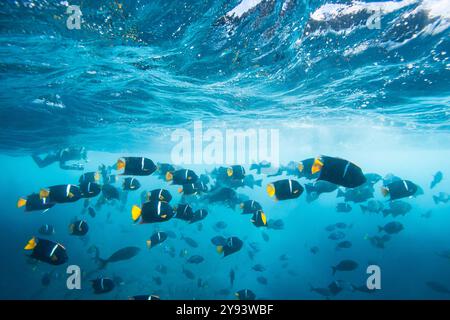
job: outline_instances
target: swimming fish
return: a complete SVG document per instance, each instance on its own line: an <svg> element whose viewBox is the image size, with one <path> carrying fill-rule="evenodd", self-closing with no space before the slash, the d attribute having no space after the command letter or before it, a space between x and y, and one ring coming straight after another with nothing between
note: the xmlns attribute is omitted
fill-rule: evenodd
<svg viewBox="0 0 450 320"><path fill-rule="evenodd" d="M141 208L136 205L133 206L131 213L133 221L138 222L142 224L159 222L168 221L174 216L175 212L173 208L166 202L158 201L150 201L143 204Z"/></svg>
<svg viewBox="0 0 450 320"><path fill-rule="evenodd" d="M162 243L167 239L167 235L165 232L159 231L160 232L155 232L150 238L150 239L146 241L147 248L150 249Z"/></svg>
<svg viewBox="0 0 450 320"><path fill-rule="evenodd" d="M29 257L50 264L54 265L58 265L66 263L68 259L68 256L65 247L58 243L48 240L34 237L30 239L24 249L28 251L33 251Z"/></svg>
<svg viewBox="0 0 450 320"><path fill-rule="evenodd" d="M351 271L355 270L358 266L358 265L359 264L352 260L341 260L336 266L332 266L332 272L333 276L337 271Z"/></svg>
<svg viewBox="0 0 450 320"><path fill-rule="evenodd" d="M115 288L115 284L113 280L109 278L102 277L94 280L91 280L91 284L95 294L100 294L107 293L111 291Z"/></svg>
<svg viewBox="0 0 450 320"><path fill-rule="evenodd" d="M240 208L242 209L242 214L254 214L256 211L261 210L262 210L262 206L257 201L253 200L248 200L246 201L245 201L240 204Z"/></svg>
<svg viewBox="0 0 450 320"><path fill-rule="evenodd" d="M433 177L433 179L430 185L430 189L433 189L436 185L442 181L443 177L443 173L440 171L438 171Z"/></svg>
<svg viewBox="0 0 450 320"><path fill-rule="evenodd" d="M78 220L73 222L69 225L69 234L72 235L78 236L82 236L86 235L89 229L89 227L86 221L82 220Z"/></svg>
<svg viewBox="0 0 450 320"><path fill-rule="evenodd" d="M360 186L366 182L366 178L363 173L360 167L347 160L339 158L326 156L320 156L315 158L314 162L311 168L311 174L319 173L318 180L323 180L348 188L354 188Z"/></svg>
<svg viewBox="0 0 450 320"><path fill-rule="evenodd" d="M48 198L41 198L39 194L35 193L26 197L26 199L22 198L19 199L17 203L17 208L25 207L25 211L27 212L36 211L46 211L51 208L56 204L51 202L50 202Z"/></svg>
<svg viewBox="0 0 450 320"><path fill-rule="evenodd" d="M208 215L208 211L205 209L197 209L193 214L189 222L192 223L194 223L203 220Z"/></svg>
<svg viewBox="0 0 450 320"><path fill-rule="evenodd" d="M391 183L381 188L382 195L385 197L389 195L391 201L407 197L411 197L412 196L417 192L418 188L418 186L412 182L408 180L400 180Z"/></svg>
<svg viewBox="0 0 450 320"><path fill-rule="evenodd" d="M169 203L172 199L172 196L168 190L164 189L155 189L147 193L147 201L160 201Z"/></svg>
<svg viewBox="0 0 450 320"><path fill-rule="evenodd" d="M256 296L254 292L248 289L244 289L236 292L235 295L238 300L255 300L256 298Z"/></svg>
<svg viewBox="0 0 450 320"><path fill-rule="evenodd" d="M303 193L304 189L297 180L285 179L283 180L279 180L267 185L267 192L270 197L274 197L278 200L282 200L293 199L297 198Z"/></svg>
<svg viewBox="0 0 450 320"><path fill-rule="evenodd" d="M49 202L60 203L65 203L78 201L82 196L79 186L74 185L70 184L65 184L63 185L57 185L46 188L41 189L39 195L41 199L46 198Z"/></svg>
<svg viewBox="0 0 450 320"><path fill-rule="evenodd" d="M124 179L122 186L123 190L127 191L131 191L139 189L141 185L139 181L136 178L132 177L128 177Z"/></svg>
<svg viewBox="0 0 450 320"><path fill-rule="evenodd" d="M134 257L140 252L140 248L131 246L122 248L113 253L109 258L105 259L100 258L100 254L99 250L96 246L92 246L89 251L94 251L95 255L94 257L94 261L98 264L100 270L106 268L109 263L111 263L128 260Z"/></svg>
<svg viewBox="0 0 450 320"><path fill-rule="evenodd" d="M219 254L223 253L225 257L237 252L242 248L243 244L242 240L241 240L237 237L233 236L228 238L220 237L215 237L213 242L216 246L216 249Z"/></svg>
<svg viewBox="0 0 450 320"><path fill-rule="evenodd" d="M148 176L155 172L157 168L152 160L144 157L123 157L117 160L116 166L116 170L123 170L122 175Z"/></svg>
<svg viewBox="0 0 450 320"><path fill-rule="evenodd" d="M197 174L193 171L189 169L182 169L171 172L170 171L166 173L166 181L170 181L175 185L183 185L187 184L194 183L198 180L198 178Z"/></svg>

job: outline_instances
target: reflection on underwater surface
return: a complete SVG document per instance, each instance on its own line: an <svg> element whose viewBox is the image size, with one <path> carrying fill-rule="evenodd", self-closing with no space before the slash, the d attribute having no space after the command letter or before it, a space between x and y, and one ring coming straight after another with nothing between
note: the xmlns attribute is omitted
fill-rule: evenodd
<svg viewBox="0 0 450 320"><path fill-rule="evenodd" d="M66 25L68 1L7 0L0 9L0 140L2 171L0 198L3 205L0 238L0 299L126 299L134 295L152 294L164 299L234 299L238 290L242 296L273 299L448 299L450 294L448 216L450 147L449 142L449 19L448 0L354 1L249 0L237 1L85 1L78 3L83 13L80 30L68 30ZM413 197L389 202L380 190L384 182L375 180L356 191L297 175L298 162L281 176L272 176L279 168L262 168L260 173L250 169L251 159L227 162L226 154L215 163L207 163L207 129L216 129L226 145L226 129L279 130L276 161L283 165L322 155L341 157L359 166L363 172L394 180L389 173L418 185ZM174 163L174 130L185 129L195 139L195 121L202 121L204 129L201 148L193 140L188 154L203 161L174 164L192 170L209 188L202 196L183 196L178 187L155 174L123 177L112 174L94 179L102 184L102 192L85 201L92 185L78 188L80 175L116 164L122 156L144 156L158 163ZM161 188L167 189L173 197L169 206L177 206L177 216L186 218L145 225L132 222L154 218L142 204L145 192ZM59 150L70 145L86 146L89 162L70 171L58 153L46 160L57 162L45 167L45 157L39 162L35 155ZM210 190L219 179L228 179L213 168L235 164L245 167L245 178L226 182L227 201L221 200L222 193ZM288 178L301 182L294 199L274 201L266 192L282 198L277 184L266 190L267 184ZM16 208L18 198L34 194L34 204L51 199L48 210L22 212L28 207ZM68 290L66 268L70 264L82 268L81 290ZM369 291L366 285L368 265L380 266L381 290ZM23 249L34 235L29 245L49 255L46 263L27 258ZM264 212L241 214L239 203L248 199L257 201ZM380 28L368 28L366 22L373 12L382 12ZM105 278L95 287L112 291L95 295L90 280ZM49 186L73 184L73 188L60 187L56 197ZM204 186L184 186L182 192L188 194ZM67 252L68 263L56 265L64 259L59 242ZM179 205L184 199L192 205L192 212ZM45 247L38 238L52 240ZM240 175L237 166L229 176Z"/></svg>

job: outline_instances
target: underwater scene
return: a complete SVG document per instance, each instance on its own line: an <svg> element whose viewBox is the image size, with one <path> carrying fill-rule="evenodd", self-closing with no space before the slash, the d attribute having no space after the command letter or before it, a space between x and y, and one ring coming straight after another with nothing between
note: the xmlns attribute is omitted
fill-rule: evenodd
<svg viewBox="0 0 450 320"><path fill-rule="evenodd" d="M0 299L49 300L279 300L359 300L450 299L450 0L353 1L349 0L81 0L5 0L0 3L0 197L2 205L0 229Z"/></svg>

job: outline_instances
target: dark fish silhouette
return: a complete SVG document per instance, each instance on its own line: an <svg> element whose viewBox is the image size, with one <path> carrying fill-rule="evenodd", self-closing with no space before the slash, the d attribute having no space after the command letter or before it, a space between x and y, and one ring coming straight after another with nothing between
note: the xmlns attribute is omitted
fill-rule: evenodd
<svg viewBox="0 0 450 320"><path fill-rule="evenodd" d="M126 247L118 250L112 254L109 258L105 259L100 258L100 255L99 250L96 246L92 246L89 251L95 253L94 260L98 263L99 267L99 269L104 269L110 263L112 263L131 259L135 256L140 252L140 248L136 247Z"/></svg>

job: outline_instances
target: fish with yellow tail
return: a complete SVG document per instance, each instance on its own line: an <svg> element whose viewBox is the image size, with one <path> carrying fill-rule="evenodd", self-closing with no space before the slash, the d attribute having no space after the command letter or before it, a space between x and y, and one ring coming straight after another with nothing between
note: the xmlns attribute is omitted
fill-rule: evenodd
<svg viewBox="0 0 450 320"><path fill-rule="evenodd" d="M257 210L253 215L251 219L251 222L257 227L267 227L267 220L266 216L264 212L260 210Z"/></svg>
<svg viewBox="0 0 450 320"><path fill-rule="evenodd" d="M335 157L323 156L316 157L311 168L311 174L315 174L318 173L318 177L317 180L323 180L348 188L354 188L364 184L367 180L360 167L347 160Z"/></svg>
<svg viewBox="0 0 450 320"><path fill-rule="evenodd" d="M234 165L227 168L227 176L231 179L236 180L240 180L244 179L246 174L245 170L242 165Z"/></svg>
<svg viewBox="0 0 450 320"><path fill-rule="evenodd" d="M189 169L178 169L180 170L170 171L166 172L166 176L165 177L167 182L172 182L172 184L177 185L183 185L197 182L198 178L197 174L193 171Z"/></svg>
<svg viewBox="0 0 450 320"><path fill-rule="evenodd" d="M142 203L142 207L135 205L132 208L131 213L133 221L142 224L169 221L174 215L175 211L168 203L160 201L150 201L143 204Z"/></svg>
<svg viewBox="0 0 450 320"><path fill-rule="evenodd" d="M304 189L298 181L290 179L279 180L274 182L267 185L267 192L270 197L275 197L276 200L284 200L293 199L297 198L303 193Z"/></svg>
<svg viewBox="0 0 450 320"><path fill-rule="evenodd" d="M116 170L121 171L121 175L149 176L158 169L152 160L144 157L123 157L117 160L116 166Z"/></svg>
<svg viewBox="0 0 450 320"><path fill-rule="evenodd" d="M160 244L166 240L168 236L167 235L165 232L159 231L160 232L155 232L150 238L150 239L146 241L147 248L150 249Z"/></svg>
<svg viewBox="0 0 450 320"><path fill-rule="evenodd" d="M53 265L60 265L66 263L68 260L68 256L65 247L58 243L48 240L40 238L32 237L23 249L32 252L29 256L34 259Z"/></svg>
<svg viewBox="0 0 450 320"><path fill-rule="evenodd" d="M39 194L35 193L34 193L24 198L20 198L17 202L17 208L21 208L24 207L26 212L37 211L44 211L44 212L53 207L56 204L49 201L48 198L41 198Z"/></svg>
<svg viewBox="0 0 450 320"><path fill-rule="evenodd" d="M389 195L389 200L397 200L403 198L414 196L418 190L418 189L417 185L412 182L408 180L398 180L400 181L395 181L381 188L382 195L385 197Z"/></svg>
<svg viewBox="0 0 450 320"><path fill-rule="evenodd" d="M232 254L237 252L241 249L243 245L243 241L238 238L239 237L234 236L227 238L225 238L221 236L217 236L213 238L212 237L211 242L216 246L216 250L219 254L223 254L224 256L225 257Z"/></svg>

